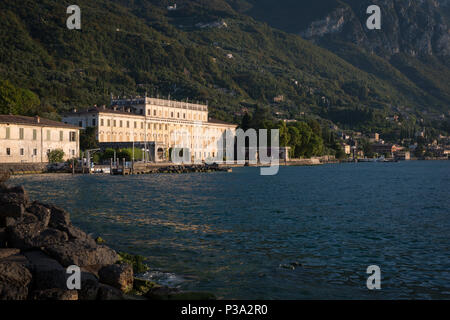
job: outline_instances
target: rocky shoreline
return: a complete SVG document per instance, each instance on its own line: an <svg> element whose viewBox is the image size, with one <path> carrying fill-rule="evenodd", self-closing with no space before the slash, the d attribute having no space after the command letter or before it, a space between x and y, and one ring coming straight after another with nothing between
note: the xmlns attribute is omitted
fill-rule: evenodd
<svg viewBox="0 0 450 320"><path fill-rule="evenodd" d="M206 293L184 292L177 289L159 285L153 282L135 278L136 266L131 255L122 256L107 246L102 244L71 223L69 212L52 205L30 200L25 189L21 186L9 187L0 182L0 300L120 300L124 299L189 300L200 300L215 299L213 295ZM72 274L67 272L67 267L77 265L81 272L81 288L77 290L68 290L67 281Z"/></svg>

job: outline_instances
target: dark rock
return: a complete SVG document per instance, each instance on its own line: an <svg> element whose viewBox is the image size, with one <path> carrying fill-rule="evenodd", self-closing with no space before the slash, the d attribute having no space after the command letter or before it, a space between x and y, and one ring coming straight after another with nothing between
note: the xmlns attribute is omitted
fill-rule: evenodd
<svg viewBox="0 0 450 320"><path fill-rule="evenodd" d="M27 258L24 255L20 254L16 254L7 257L0 260L0 263L14 263L19 264L27 268L29 267L29 262Z"/></svg>
<svg viewBox="0 0 450 320"><path fill-rule="evenodd" d="M50 227L58 229L61 229L70 225L70 214L66 211L63 209L53 206L49 206L51 213L49 224Z"/></svg>
<svg viewBox="0 0 450 320"><path fill-rule="evenodd" d="M20 223L27 224L35 223L39 221L37 217L31 213L25 212L24 213L20 220L16 221L16 223ZM45 225L44 226L45 228Z"/></svg>
<svg viewBox="0 0 450 320"><path fill-rule="evenodd" d="M90 273L94 275L97 279L99 278L99 274L98 274L100 269L101 269L106 266L104 265L88 265L86 266L81 267L81 268L82 271Z"/></svg>
<svg viewBox="0 0 450 320"><path fill-rule="evenodd" d="M34 243L34 239L38 237L41 232L45 230L45 225L41 222L34 222L36 223L24 224L18 224L14 226L7 229L8 239L8 245L11 247L18 248L24 250L31 249L35 247Z"/></svg>
<svg viewBox="0 0 450 320"><path fill-rule="evenodd" d="M77 240L91 246L95 246L96 244L95 240L90 236L80 229L76 227L71 224L67 226L60 229L65 232L66 232L69 238L69 240Z"/></svg>
<svg viewBox="0 0 450 320"><path fill-rule="evenodd" d="M87 272L82 272L81 275L81 289L80 289L78 294L79 298L79 300L96 300L97 298L100 285L98 279L94 274Z"/></svg>
<svg viewBox="0 0 450 320"><path fill-rule="evenodd" d="M32 276L28 269L23 265L19 263L10 262L6 262L2 261L0 264L0 300L25 300L28 295L29 287L32 277Z"/></svg>
<svg viewBox="0 0 450 320"><path fill-rule="evenodd" d="M148 290L148 291L145 295L148 299L155 300L169 300L172 296L181 292L180 290L176 288L172 288L165 286L156 286Z"/></svg>
<svg viewBox="0 0 450 320"><path fill-rule="evenodd" d="M48 247L48 246L68 241L68 235L64 232L56 229L52 229L50 228L41 232L40 235L33 239L33 243L34 247L38 248L39 247Z"/></svg>
<svg viewBox="0 0 450 320"><path fill-rule="evenodd" d="M29 268L33 275L33 287L37 290L43 290L55 288L67 289L67 277L66 270L56 260L52 259L40 251L32 251L24 253L29 262Z"/></svg>
<svg viewBox="0 0 450 320"><path fill-rule="evenodd" d="M0 218L4 219L6 217L20 218L25 211L25 204L20 195L13 193L0 193Z"/></svg>
<svg viewBox="0 0 450 320"><path fill-rule="evenodd" d="M75 290L70 290L57 288L53 288L51 289L35 291L32 294L32 299L35 300L48 300L71 301L78 300L78 292Z"/></svg>
<svg viewBox="0 0 450 320"><path fill-rule="evenodd" d="M92 265L105 265L114 264L118 259L117 253L113 250L105 246L92 246L82 242L76 241L71 241L65 243L55 244L45 248L46 253L58 260L63 266L67 267L71 265L75 265L82 267Z"/></svg>
<svg viewBox="0 0 450 320"><path fill-rule="evenodd" d="M39 221L43 222L46 227L47 227L50 221L51 213L50 209L36 201L35 200L26 210L29 212L33 214L37 217Z"/></svg>
<svg viewBox="0 0 450 320"><path fill-rule="evenodd" d="M27 202L29 201L27 192L23 186L16 186L8 188L7 192L9 193L13 193L19 195L23 202Z"/></svg>
<svg viewBox="0 0 450 320"><path fill-rule="evenodd" d="M36 223L22 224L18 224L12 227L8 227L7 231L8 235L8 245L13 248L18 248L23 250L32 249L34 246L33 239L39 236L42 231L46 228L42 222L34 222Z"/></svg>
<svg viewBox="0 0 450 320"><path fill-rule="evenodd" d="M110 285L120 290L125 293L130 291L133 287L133 269L131 265L124 263L120 264L114 264L106 266L99 271L100 282Z"/></svg>
<svg viewBox="0 0 450 320"><path fill-rule="evenodd" d="M20 251L19 249L7 248L3 248L5 249L0 249L0 260L3 259L7 258L11 256L16 255L20 253Z"/></svg>
<svg viewBox="0 0 450 320"><path fill-rule="evenodd" d="M7 243L7 233L6 228L0 228L0 248L2 248L6 247Z"/></svg>
<svg viewBox="0 0 450 320"><path fill-rule="evenodd" d="M96 297L100 300L123 300L123 296L121 291L120 290L108 285L99 283L101 284L99 286L98 297Z"/></svg>
<svg viewBox="0 0 450 320"><path fill-rule="evenodd" d="M3 227L9 227L14 226L17 222L15 218L11 217L0 217L0 226Z"/></svg>

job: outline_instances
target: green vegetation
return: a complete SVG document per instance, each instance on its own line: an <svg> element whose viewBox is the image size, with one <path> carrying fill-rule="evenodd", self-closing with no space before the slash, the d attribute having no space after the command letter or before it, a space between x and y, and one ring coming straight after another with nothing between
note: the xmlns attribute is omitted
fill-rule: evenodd
<svg viewBox="0 0 450 320"><path fill-rule="evenodd" d="M83 150L96 149L98 148L98 144L96 134L97 128L95 127L89 127L80 131L80 149Z"/></svg>
<svg viewBox="0 0 450 320"><path fill-rule="evenodd" d="M259 108L253 117L248 114L245 114L242 119L240 127L245 130L250 128L259 129L278 129L280 133L280 146L291 148L290 153L291 158L309 158L313 156L320 156L324 155L326 150L322 133L321 125L315 120L310 120L308 123L303 121L294 122L286 124L284 121L276 121L270 118L268 112L263 108ZM270 143L270 138L268 138L268 146Z"/></svg>
<svg viewBox="0 0 450 320"><path fill-rule="evenodd" d="M102 152L98 152L94 154L94 162L99 163L104 162L109 164L110 159L114 159L114 154L121 162L125 157L126 161L131 161L133 160L138 161L143 160L144 152L139 148L134 148L134 159L133 156L133 148L127 148L117 149L107 148Z"/></svg>
<svg viewBox="0 0 450 320"><path fill-rule="evenodd" d="M122 263L126 263L130 264L133 268L134 275L135 274L144 273L144 272L149 270L149 267L144 263L145 259L143 256L138 255L134 255L122 252L120 252L119 255L119 262Z"/></svg>
<svg viewBox="0 0 450 320"><path fill-rule="evenodd" d="M54 149L56 150L52 150L47 153L47 156L50 163L62 163L65 154L63 150L61 149Z"/></svg>
<svg viewBox="0 0 450 320"><path fill-rule="evenodd" d="M0 114L17 114L28 115L35 114L37 110L36 109L40 103L39 99L36 94L28 90L16 87L6 80L0 80Z"/></svg>
<svg viewBox="0 0 450 320"><path fill-rule="evenodd" d="M161 286L156 283L148 280L138 279L140 278L134 278L133 286L133 290L131 293L135 295L141 296L147 294L151 289L160 287Z"/></svg>
<svg viewBox="0 0 450 320"><path fill-rule="evenodd" d="M55 119L57 112L109 103L110 94L121 95L147 94L182 99L208 101L211 117L237 123L241 120L241 112L244 107L255 116L262 107L272 114L276 111L282 112L284 118L302 120L301 114L314 115L334 121L340 126L358 129L377 128L379 132L396 134L391 125L381 120L387 115L394 115L394 106L408 106L417 119L421 118L420 109L435 110L448 103L444 95L434 98L384 61L380 72L376 73L362 66L363 62L355 66L344 59L297 36L274 29L241 13L247 6L246 1L205 1L195 0L184 2L181 9L171 12L166 11L167 2L146 0L127 2L116 0L79 0L77 4L82 8L82 31L71 31L66 28L66 9L70 2L57 0L25 1L3 0L0 4L0 79L8 79L15 88L2 82L8 93L0 93L0 107L17 114L39 114ZM96 148L92 133L87 130L80 139L82 149ZM212 22L224 20L228 27L198 28L195 24ZM316 153L320 151L297 148L299 154ZM274 102L274 98L283 95L282 101ZM436 75L436 79L444 83L442 75ZM348 120L351 114L358 115L354 120ZM436 123L436 128L442 131L444 127ZM439 92L447 90L443 83ZM23 104L14 101L29 101Z"/></svg>

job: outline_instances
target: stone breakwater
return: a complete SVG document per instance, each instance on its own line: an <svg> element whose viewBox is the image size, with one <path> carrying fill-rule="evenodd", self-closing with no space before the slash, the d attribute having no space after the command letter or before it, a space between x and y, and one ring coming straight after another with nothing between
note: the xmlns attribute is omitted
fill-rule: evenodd
<svg viewBox="0 0 450 320"><path fill-rule="evenodd" d="M200 173L223 172L229 172L233 170L229 167L225 167L214 164L210 165L206 164L192 165L171 165L159 166L149 165L151 166L146 165L136 164L133 169L133 174L152 174L161 173L165 174L169 173L174 174Z"/></svg>
<svg viewBox="0 0 450 320"><path fill-rule="evenodd" d="M209 299L214 298L211 294L182 292L178 289L161 286L152 282L134 278L133 266L122 261L121 257L112 249L107 246L98 244L93 238L71 223L70 214L63 209L36 201L31 202L24 187L10 187L0 184L0 300L109 300L132 299ZM68 290L67 279L72 275L67 273L67 267L77 265L81 271L81 288L77 290Z"/></svg>

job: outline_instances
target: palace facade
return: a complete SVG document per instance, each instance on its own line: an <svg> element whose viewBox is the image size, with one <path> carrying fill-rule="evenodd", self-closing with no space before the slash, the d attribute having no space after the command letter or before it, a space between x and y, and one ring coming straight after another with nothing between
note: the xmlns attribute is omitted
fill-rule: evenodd
<svg viewBox="0 0 450 320"><path fill-rule="evenodd" d="M60 149L64 151L64 160L66 160L79 157L79 127L72 125L37 117L31 117L11 115L0 115L0 163L44 163L49 161L47 155L49 151Z"/></svg>
<svg viewBox="0 0 450 320"><path fill-rule="evenodd" d="M192 160L204 160L216 157L219 150L223 148L223 139L228 129L235 136L236 125L208 118L208 105L145 97L137 97L125 99L111 99L111 107L95 107L82 111L74 110L63 115L63 122L85 128L95 126L97 139L102 149L109 148L121 148L135 146L149 151L149 160L158 161L168 160L169 152L172 148L184 148L188 149Z"/></svg>

